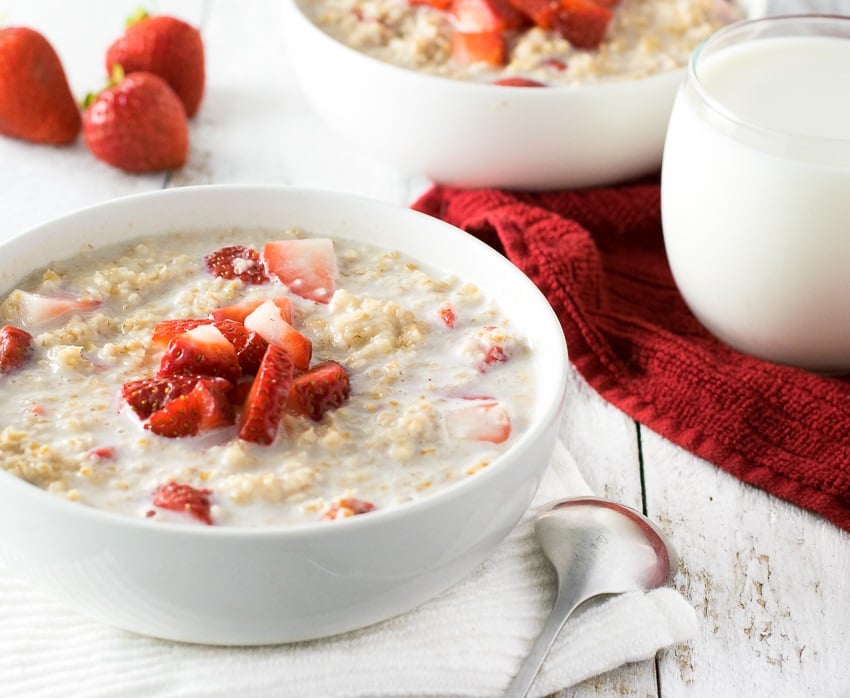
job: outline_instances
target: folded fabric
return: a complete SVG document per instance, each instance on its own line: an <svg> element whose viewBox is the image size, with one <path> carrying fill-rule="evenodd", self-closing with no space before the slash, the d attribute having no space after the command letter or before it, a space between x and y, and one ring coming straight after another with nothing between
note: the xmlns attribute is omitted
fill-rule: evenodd
<svg viewBox="0 0 850 698"><path fill-rule="evenodd" d="M659 185L654 181L617 187L545 193L524 193L432 187L413 207L448 221L501 250L540 287L561 319L572 363L602 397L666 438L745 481L818 514L850 531L850 387L845 379L821 376L759 360L731 349L708 333L689 311L676 288L666 260L661 229Z"/></svg>
<svg viewBox="0 0 850 698"><path fill-rule="evenodd" d="M0 694L32 698L118 696L125 698L222 698L259 696L344 698L363 697L492 697L502 694L543 624L554 597L554 575L533 538L533 513L552 499L588 494L588 489L570 456L560 444L529 512L490 559L452 589L407 614L357 632L314 642L255 648L228 648L178 644L133 635L101 625L64 609L28 587L8 569L0 566ZM688 639L696 633L696 613L677 591L666 587L646 594L635 593L613 598L570 620L551 652L530 695L542 696L629 662L651 658L659 649Z"/></svg>

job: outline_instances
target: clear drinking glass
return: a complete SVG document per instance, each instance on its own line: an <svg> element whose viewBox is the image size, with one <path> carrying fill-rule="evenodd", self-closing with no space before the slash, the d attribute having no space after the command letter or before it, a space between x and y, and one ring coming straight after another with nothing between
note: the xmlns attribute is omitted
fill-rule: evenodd
<svg viewBox="0 0 850 698"><path fill-rule="evenodd" d="M809 15L773 17L737 23L718 31L694 51L670 117L662 168L662 214L665 246L675 281L690 309L712 333L735 348L760 357L821 372L850 371L850 17Z"/></svg>

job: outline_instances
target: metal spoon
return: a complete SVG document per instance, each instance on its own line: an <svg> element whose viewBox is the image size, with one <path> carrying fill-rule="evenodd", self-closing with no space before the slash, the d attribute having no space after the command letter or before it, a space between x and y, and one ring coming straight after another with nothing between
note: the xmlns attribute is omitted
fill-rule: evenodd
<svg viewBox="0 0 850 698"><path fill-rule="evenodd" d="M626 506L598 498L585 497L559 501L548 506L538 515L535 524L535 533L542 550L555 569L558 580L558 593L553 607L543 629L507 691L506 698L525 698L550 648L566 621L581 604L594 597L640 590L647 591L664 585L670 580L678 566L677 554L658 528L640 513Z"/></svg>

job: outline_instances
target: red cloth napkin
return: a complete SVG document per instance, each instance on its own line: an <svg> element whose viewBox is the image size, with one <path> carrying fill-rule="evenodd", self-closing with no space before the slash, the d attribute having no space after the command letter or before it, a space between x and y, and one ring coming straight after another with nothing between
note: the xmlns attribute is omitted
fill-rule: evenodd
<svg viewBox="0 0 850 698"><path fill-rule="evenodd" d="M435 185L412 207L448 221L501 250L536 283L552 304L564 329L571 362L601 396L644 425L744 481L823 516L850 531L850 386L844 379L823 377L749 357L736 351L711 336L690 313L675 286L665 257L660 220L660 189L655 181L617 187L542 193L513 193L495 190L466 190Z"/></svg>

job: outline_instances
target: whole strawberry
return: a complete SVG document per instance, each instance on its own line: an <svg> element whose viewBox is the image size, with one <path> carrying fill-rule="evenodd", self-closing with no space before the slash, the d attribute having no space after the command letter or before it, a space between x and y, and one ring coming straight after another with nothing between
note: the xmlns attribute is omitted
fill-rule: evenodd
<svg viewBox="0 0 850 698"><path fill-rule="evenodd" d="M205 83L204 46L200 32L194 27L179 19L165 15L149 16L144 12L130 21L124 35L113 43L108 49L106 57L107 72L111 75L116 65L120 65L126 74L140 71L151 72L163 78L177 93L184 105L187 116L191 118L197 111L203 95Z"/></svg>
<svg viewBox="0 0 850 698"><path fill-rule="evenodd" d="M44 36L34 30L23 27L8 27L0 29L0 133L32 142L58 145L70 143L76 138L81 126L80 110L73 97L59 57Z"/></svg>
<svg viewBox="0 0 850 698"><path fill-rule="evenodd" d="M87 100L87 107L83 117L83 135L87 145L95 157L113 166L129 172L138 173L175 169L186 163L189 140L187 119L182 103L175 93L163 79L150 73L138 72L123 77L119 69L113 79L115 84Z"/></svg>

